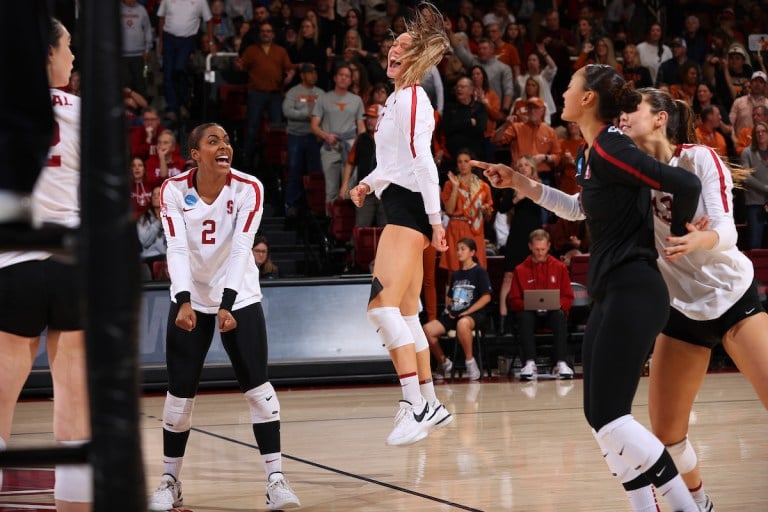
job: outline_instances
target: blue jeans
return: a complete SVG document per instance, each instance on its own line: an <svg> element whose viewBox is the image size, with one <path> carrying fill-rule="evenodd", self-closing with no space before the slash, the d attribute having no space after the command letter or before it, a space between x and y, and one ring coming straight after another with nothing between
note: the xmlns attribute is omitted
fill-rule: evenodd
<svg viewBox="0 0 768 512"><path fill-rule="evenodd" d="M767 216L763 205L746 205L746 212L747 234L748 238L747 243L749 249L762 248L762 244L764 231L764 226Z"/></svg>
<svg viewBox="0 0 768 512"><path fill-rule="evenodd" d="M306 135L287 135L288 167L288 172L287 181L285 189L285 203L286 207L298 207L303 194L303 186L302 177L307 174L315 172L322 172L322 166L320 160L320 144L315 135L311 133Z"/></svg>
<svg viewBox="0 0 768 512"><path fill-rule="evenodd" d="M263 110L267 110L270 124L283 123L282 105L283 95L279 92L266 92L254 90L249 90L247 102L248 110L248 118L246 126L244 149L246 160L246 165L250 166L253 158L253 152L256 145L256 138L261 127Z"/></svg>
<svg viewBox="0 0 768 512"><path fill-rule="evenodd" d="M190 57L195 47L196 41L196 36L184 37L178 37L163 31L163 78L164 93L166 104L166 112L178 112L181 105L186 105L189 100L189 84L187 78L187 72L189 67Z"/></svg>

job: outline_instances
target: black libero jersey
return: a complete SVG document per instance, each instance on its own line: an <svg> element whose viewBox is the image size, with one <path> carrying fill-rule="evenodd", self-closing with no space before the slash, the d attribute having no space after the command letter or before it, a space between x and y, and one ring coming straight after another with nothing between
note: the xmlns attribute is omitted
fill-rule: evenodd
<svg viewBox="0 0 768 512"><path fill-rule="evenodd" d="M597 299L601 298L605 288L605 277L613 269L627 262L641 260L655 266L657 255L654 245L653 216L650 188L672 193L675 198L672 208L672 233L679 235L686 234L685 223L690 221L695 213L701 188L699 178L682 168L669 166L656 160L639 149L629 137L613 126L608 126L596 136L591 149L584 145L580 148L577 159L577 179L582 189L580 198L591 235L588 287L592 296ZM588 158L584 156L589 148Z"/></svg>

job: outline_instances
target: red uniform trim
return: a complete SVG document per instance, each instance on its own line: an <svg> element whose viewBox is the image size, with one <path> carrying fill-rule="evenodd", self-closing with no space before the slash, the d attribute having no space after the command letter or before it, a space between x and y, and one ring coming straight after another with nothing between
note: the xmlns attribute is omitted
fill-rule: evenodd
<svg viewBox="0 0 768 512"><path fill-rule="evenodd" d="M649 186L660 191L660 183L652 179L633 167L611 155L604 151L602 147L598 143L596 139L593 144L593 147L601 157L618 168L630 174Z"/></svg>
<svg viewBox="0 0 768 512"><path fill-rule="evenodd" d="M165 188L170 180L164 180L161 186L161 213L166 212L167 210L167 206L164 200L163 201ZM171 218L166 215L165 216L168 223L169 232L169 236L175 237L175 229Z"/></svg>
<svg viewBox="0 0 768 512"><path fill-rule="evenodd" d="M412 88L412 101L411 106L410 129L410 147L413 159L416 155L414 140L415 130L416 117L417 97L417 92L415 84Z"/></svg>
<svg viewBox="0 0 768 512"><path fill-rule="evenodd" d="M689 149L697 147L701 147L707 150L714 161L717 168L717 175L720 181L720 199L723 203L723 211L728 212L728 195L725 191L725 173L723 170L723 162L715 150L702 144L678 144L675 150L675 156L679 158L680 152L684 149Z"/></svg>
<svg viewBox="0 0 768 512"><path fill-rule="evenodd" d="M724 210L727 214L729 211L728 201L727 199L725 178L722 160L714 150L708 146L700 145L708 151L713 160L718 171L719 182L720 186L720 195ZM697 146L692 144L685 145L682 145L684 150Z"/></svg>
<svg viewBox="0 0 768 512"><path fill-rule="evenodd" d="M243 229L243 232L248 232L257 213L261 207L261 197L259 188L256 182L249 180L244 179L230 173L228 177L228 182L231 183L231 180L236 180L246 184L251 185L254 189L255 197L256 199L254 208L250 213L249 211L248 217Z"/></svg>

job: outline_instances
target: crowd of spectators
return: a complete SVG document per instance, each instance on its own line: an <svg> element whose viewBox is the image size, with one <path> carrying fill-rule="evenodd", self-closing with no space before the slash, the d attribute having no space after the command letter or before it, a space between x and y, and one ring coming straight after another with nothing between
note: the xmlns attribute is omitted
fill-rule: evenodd
<svg viewBox="0 0 768 512"><path fill-rule="evenodd" d="M151 190L164 180L189 168L185 146L186 127L199 120L222 122L234 135L236 168L259 175L270 131L288 130L282 141L288 161L270 171L283 186L273 211L294 214L302 208L302 174L324 173L327 205L340 198L373 163L359 161L359 149L347 160L358 135L365 134L365 114L372 105L383 105L392 87L386 77L387 55L393 36L403 31L405 17L415 0L198 0L182 3L159 0L122 0L123 64L132 182L131 196L137 219L151 208ZM456 161L461 152L478 159L531 166L542 181L575 193L575 156L582 138L577 127L561 122L562 94L572 73L588 63L601 63L615 67L638 86L655 86L690 104L696 113L698 138L732 162L764 169L767 155L763 133L768 103L764 57L768 48L766 1L686 1L673 8L662 2L625 0L560 2L558 7L528 0L490 1L450 0L438 4L446 18L451 50L422 82L436 112L434 151L442 187L464 172ZM529 227L554 227L555 219L538 210L526 212L520 200L494 190L482 224L488 254L502 254L511 247L526 249ZM763 243L755 224L764 221L768 185L759 171L747 184L746 203L741 192L736 198L736 223L751 223L749 247ZM222 106L218 90L233 83L247 89L240 106L247 114L236 120ZM589 251L580 235L574 250ZM567 244L554 251L563 257L571 252ZM462 217L446 207L446 217ZM76 72L70 89L78 90ZM211 63L214 76L205 76Z"/></svg>

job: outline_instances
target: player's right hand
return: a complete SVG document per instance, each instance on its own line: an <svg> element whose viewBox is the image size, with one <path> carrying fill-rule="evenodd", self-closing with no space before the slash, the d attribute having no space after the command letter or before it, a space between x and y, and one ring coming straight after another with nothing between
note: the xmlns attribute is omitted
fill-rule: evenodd
<svg viewBox="0 0 768 512"><path fill-rule="evenodd" d="M361 207L365 200L366 195L370 192L370 187L364 183L360 183L350 190L350 199L352 200L356 207Z"/></svg>
<svg viewBox="0 0 768 512"><path fill-rule="evenodd" d="M177 314L175 321L175 325L181 329L188 331L192 331L196 325L196 315L189 302L188 302L181 305Z"/></svg>

